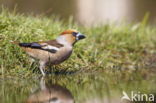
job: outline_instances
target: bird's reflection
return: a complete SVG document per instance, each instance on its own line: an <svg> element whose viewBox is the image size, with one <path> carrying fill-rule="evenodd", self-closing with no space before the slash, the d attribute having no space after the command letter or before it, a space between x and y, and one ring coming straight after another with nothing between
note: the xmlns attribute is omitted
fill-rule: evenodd
<svg viewBox="0 0 156 103"><path fill-rule="evenodd" d="M25 103L74 103L74 99L72 95L69 90L57 84L52 84L52 81L50 80L49 79L47 83L46 81L45 83L45 78L42 77L40 83L40 89L37 90L28 97ZM47 81L47 77L46 79Z"/></svg>

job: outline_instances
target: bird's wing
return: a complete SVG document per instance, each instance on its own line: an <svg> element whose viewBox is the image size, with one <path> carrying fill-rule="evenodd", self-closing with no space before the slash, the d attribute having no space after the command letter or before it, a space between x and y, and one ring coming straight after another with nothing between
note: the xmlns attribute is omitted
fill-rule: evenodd
<svg viewBox="0 0 156 103"><path fill-rule="evenodd" d="M47 51L52 53L56 53L62 46L63 48L63 45L58 43L56 40L52 40L50 41L39 42L27 43L19 43L19 46L28 48L39 49Z"/></svg>

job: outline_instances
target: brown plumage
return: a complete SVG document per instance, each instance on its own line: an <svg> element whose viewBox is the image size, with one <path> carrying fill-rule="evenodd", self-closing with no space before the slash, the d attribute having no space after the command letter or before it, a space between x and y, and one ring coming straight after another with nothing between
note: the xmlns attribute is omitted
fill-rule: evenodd
<svg viewBox="0 0 156 103"><path fill-rule="evenodd" d="M61 33L60 35L72 34L71 33L73 32L78 33L78 31L72 29L68 29L70 30L67 30Z"/></svg>
<svg viewBox="0 0 156 103"><path fill-rule="evenodd" d="M74 45L77 41L85 38L86 37L79 32L75 30L71 29L69 30L67 30L61 33L56 40L52 40L41 42L25 43L12 42L17 45L18 45L23 48L24 51L31 57L40 61L40 70L43 76L44 75L45 75L44 71L45 65L49 63L53 65L59 64L66 60L70 57Z"/></svg>

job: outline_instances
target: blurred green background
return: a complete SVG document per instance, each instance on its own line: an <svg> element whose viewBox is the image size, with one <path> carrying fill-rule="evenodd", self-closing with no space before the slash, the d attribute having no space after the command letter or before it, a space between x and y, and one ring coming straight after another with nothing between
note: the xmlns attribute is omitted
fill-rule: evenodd
<svg viewBox="0 0 156 103"><path fill-rule="evenodd" d="M71 16L73 16L74 20L80 24L85 25L91 25L105 23L110 22L114 22L121 23L121 21L132 22L136 22L141 21L145 14L145 13L150 12L149 23L155 23L156 21L156 11L155 13L156 7L156 1L154 0L0 0L0 5L6 7L11 11L16 7L16 11L20 13L23 13L29 15L31 12L35 15L44 15L49 16L54 14L55 15L62 19L67 19Z"/></svg>

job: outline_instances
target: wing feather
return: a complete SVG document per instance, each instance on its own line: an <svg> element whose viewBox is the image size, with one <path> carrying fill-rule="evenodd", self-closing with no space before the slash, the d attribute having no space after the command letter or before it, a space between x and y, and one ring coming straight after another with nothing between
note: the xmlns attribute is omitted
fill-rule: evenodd
<svg viewBox="0 0 156 103"><path fill-rule="evenodd" d="M56 53L62 46L63 48L63 45L58 43L56 40L50 40L52 41L40 42L26 43L19 43L19 46L29 48L35 49L39 49L47 51L52 53Z"/></svg>

